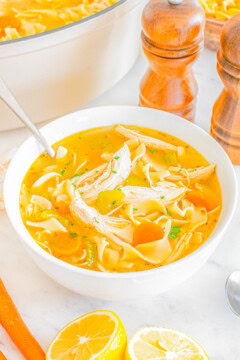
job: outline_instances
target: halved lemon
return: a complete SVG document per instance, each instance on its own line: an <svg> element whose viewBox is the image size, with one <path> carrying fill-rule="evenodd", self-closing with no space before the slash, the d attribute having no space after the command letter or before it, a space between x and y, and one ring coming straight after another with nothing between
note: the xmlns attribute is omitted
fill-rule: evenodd
<svg viewBox="0 0 240 360"><path fill-rule="evenodd" d="M125 330L123 324L116 314L110 311L96 311L84 315L66 325L56 336L48 348L46 355L46 360L122 360L125 351L127 339Z"/></svg>
<svg viewBox="0 0 240 360"><path fill-rule="evenodd" d="M128 344L125 356L125 360L170 360L209 360L204 350L200 346L199 344L189 337L175 330L157 327L151 327L147 328L144 328L137 331Z"/></svg>

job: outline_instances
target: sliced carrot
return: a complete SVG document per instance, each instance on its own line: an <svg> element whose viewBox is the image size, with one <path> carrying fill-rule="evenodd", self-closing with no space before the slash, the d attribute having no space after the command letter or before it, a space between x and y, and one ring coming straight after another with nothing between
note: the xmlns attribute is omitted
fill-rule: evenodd
<svg viewBox="0 0 240 360"><path fill-rule="evenodd" d="M22 319L17 309L11 299L0 277L0 323L3 327L24 356L25 360L45 360L45 355L43 351L38 343L31 334Z"/></svg>
<svg viewBox="0 0 240 360"><path fill-rule="evenodd" d="M61 214L64 215L69 214L70 212L70 208L68 203L67 205L67 203L63 201L60 201L56 203L56 207Z"/></svg>
<svg viewBox="0 0 240 360"><path fill-rule="evenodd" d="M144 223L138 226L137 226L134 232L133 237L133 245L136 246L142 244L151 242L162 239L164 235L164 232L162 228L158 225L154 223Z"/></svg>
<svg viewBox="0 0 240 360"><path fill-rule="evenodd" d="M0 351L0 360L7 360L3 353Z"/></svg>
<svg viewBox="0 0 240 360"><path fill-rule="evenodd" d="M79 235L75 233L56 233L49 241L49 245L54 254L59 255L71 255L78 251L79 248L81 244L81 241Z"/></svg>
<svg viewBox="0 0 240 360"><path fill-rule="evenodd" d="M199 191L197 191L193 190L187 194L186 199L188 200L194 205L198 207L205 207L207 211L208 212L212 210L216 207L215 201L210 197L205 195Z"/></svg>

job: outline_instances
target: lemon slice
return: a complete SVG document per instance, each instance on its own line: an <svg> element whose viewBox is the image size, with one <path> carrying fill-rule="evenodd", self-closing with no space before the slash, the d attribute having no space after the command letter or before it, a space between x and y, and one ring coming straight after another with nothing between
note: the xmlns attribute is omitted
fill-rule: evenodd
<svg viewBox="0 0 240 360"><path fill-rule="evenodd" d="M125 360L188 360L209 360L206 354L199 344L189 337L177 331L171 329L156 327L142 328L133 336L128 345L125 356Z"/></svg>
<svg viewBox="0 0 240 360"><path fill-rule="evenodd" d="M126 346L126 333L123 324L116 314L110 311L96 311L84 315L66 325L56 336L48 348L46 355L46 360L122 360Z"/></svg>

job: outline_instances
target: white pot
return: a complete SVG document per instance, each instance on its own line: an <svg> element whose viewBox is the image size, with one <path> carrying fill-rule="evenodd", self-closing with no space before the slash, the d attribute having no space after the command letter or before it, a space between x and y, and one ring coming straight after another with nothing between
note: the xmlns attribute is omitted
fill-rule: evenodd
<svg viewBox="0 0 240 360"><path fill-rule="evenodd" d="M6 176L4 186L4 200L9 218L26 248L38 266L53 279L67 288L83 295L110 300L119 300L156 295L175 286L192 275L203 265L214 250L222 238L235 210L237 201L237 184L235 172L229 159L224 151L216 141L200 128L183 119L168 113L146 108L118 106L87 109L61 118L43 127L42 132L48 140L52 144L69 135L86 129L115 124L135 124L166 132L183 140L199 151L210 162L217 163L217 171L222 191L223 209L218 223L212 235L198 250L184 258L179 260L172 264L151 270L132 273L102 273L75 267L53 257L39 247L29 234L22 221L19 208L19 195L21 184L26 173L33 161L38 157L42 150L34 138L30 137L19 149L11 163Z"/></svg>
<svg viewBox="0 0 240 360"><path fill-rule="evenodd" d="M141 12L146 0L120 0L117 4L95 15L64 27L36 35L10 41L0 42L0 75L4 80L26 112L34 122L38 122L53 119L69 112L88 102L110 88L126 74L134 63L137 57L140 45L140 30ZM0 99L0 130L5 130L17 127L22 125L18 119Z"/></svg>

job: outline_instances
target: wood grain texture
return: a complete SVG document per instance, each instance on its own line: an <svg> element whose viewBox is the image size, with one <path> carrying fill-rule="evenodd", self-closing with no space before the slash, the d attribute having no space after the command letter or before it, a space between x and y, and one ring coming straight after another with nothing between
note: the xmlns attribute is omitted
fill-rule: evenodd
<svg viewBox="0 0 240 360"><path fill-rule="evenodd" d="M225 22L214 19L208 18L207 17L205 26L204 37L205 37L204 46L209 49L216 52L219 49L220 45L220 39L221 33Z"/></svg>
<svg viewBox="0 0 240 360"><path fill-rule="evenodd" d="M240 165L240 14L235 16L227 22L223 29L221 36L221 47L218 52L217 58L218 62L217 67L218 72L224 84L224 89L215 103L213 109L211 125L211 134L223 147L231 159L233 164Z"/></svg>
<svg viewBox="0 0 240 360"><path fill-rule="evenodd" d="M192 121L194 120L196 98L198 90L197 84L192 71L192 66L203 46L203 36L205 20L205 15L203 10L197 0L183 0L181 4L177 5L172 5L166 0L150 0L144 10L142 20L143 29L142 34L142 41L144 53L149 61L150 67L141 81L140 90L140 105L142 106L155 108L170 112Z"/></svg>

